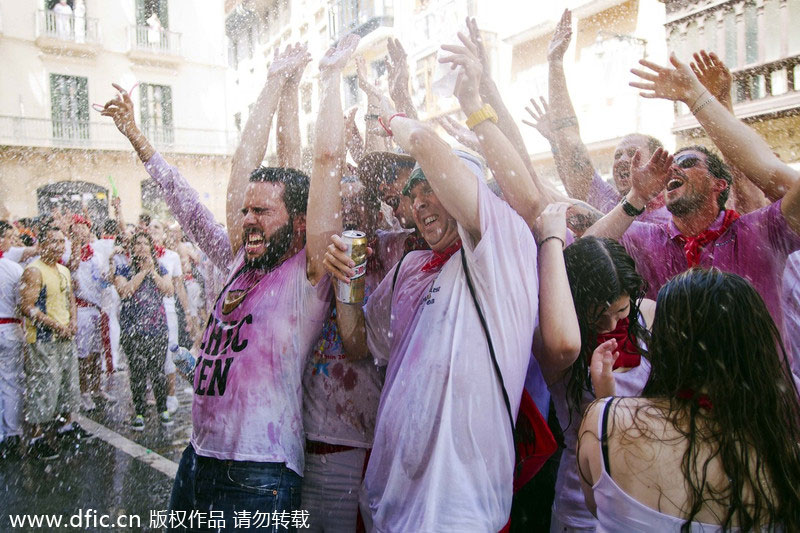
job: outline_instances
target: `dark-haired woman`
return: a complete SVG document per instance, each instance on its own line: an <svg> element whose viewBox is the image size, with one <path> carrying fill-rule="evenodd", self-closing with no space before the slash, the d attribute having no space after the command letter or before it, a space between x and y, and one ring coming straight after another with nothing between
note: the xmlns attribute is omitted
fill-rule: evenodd
<svg viewBox="0 0 800 533"><path fill-rule="evenodd" d="M166 380L163 370L163 359L167 349L168 335L165 309L163 305L163 297L172 295L174 290L170 276L157 260L152 239L147 233L141 232L132 235L130 247L130 261L117 263L115 275L115 285L121 299L120 317L121 345L128 359L130 374L130 383L135 412L131 425L132 429L141 431L144 427L144 414L146 410L146 388L147 378L151 380L161 422L166 425L171 423L166 404Z"/></svg>
<svg viewBox="0 0 800 533"><path fill-rule="evenodd" d="M761 297L746 280L737 275L716 270L693 269L675 277L660 289L649 349L652 370L640 398L607 398L594 403L587 411L580 433L579 466L583 479L587 505L598 514L598 531L800 531L800 403L788 360L777 329Z"/></svg>
<svg viewBox="0 0 800 533"><path fill-rule="evenodd" d="M552 204L546 208L533 227L539 246L540 299L540 323L535 342L534 351L548 387L564 437L565 446L560 462L551 519L551 532L595 531L596 519L585 505L576 464L576 448L582 413L595 397L591 382L589 369L593 352L600 343L607 343L618 356L613 377L621 394L637 395L642 389L649 373L649 362L640 354L648 336L646 329L652 318L654 302L643 299L645 283L636 271L634 262L618 242L586 236L561 251L566 237L565 204Z"/></svg>

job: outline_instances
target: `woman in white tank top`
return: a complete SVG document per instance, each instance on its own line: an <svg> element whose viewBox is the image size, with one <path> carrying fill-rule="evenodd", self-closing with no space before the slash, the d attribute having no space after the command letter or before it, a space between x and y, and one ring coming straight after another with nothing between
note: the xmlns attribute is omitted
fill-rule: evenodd
<svg viewBox="0 0 800 533"><path fill-rule="evenodd" d="M763 301L747 281L735 274L696 268L675 277L659 291L649 351L652 370L641 397L598 400L587 409L579 434L578 459L587 505L598 517L597 531L653 532L686 531L800 531L800 403L780 335ZM596 387L609 380L608 351L598 354L605 368L592 374Z"/></svg>

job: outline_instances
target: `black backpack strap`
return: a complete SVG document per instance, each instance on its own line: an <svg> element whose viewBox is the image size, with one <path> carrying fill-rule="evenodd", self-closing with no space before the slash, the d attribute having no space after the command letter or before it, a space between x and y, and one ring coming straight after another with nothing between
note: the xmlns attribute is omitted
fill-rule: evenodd
<svg viewBox="0 0 800 533"><path fill-rule="evenodd" d="M400 269L402 263L405 258L410 252L406 252L397 263L393 276L392 287L391 293L393 296L393 294L397 280Z"/></svg>
<svg viewBox="0 0 800 533"><path fill-rule="evenodd" d="M515 451L515 464L519 463L519 453L516 444L517 438L514 420L511 409L509 398L501 371L498 363L486 320L477 299L474 287L471 278L463 248L460 251L462 264L470 294L476 308L482 328L486 337L493 366L496 375L500 383L504 401L511 427Z"/></svg>

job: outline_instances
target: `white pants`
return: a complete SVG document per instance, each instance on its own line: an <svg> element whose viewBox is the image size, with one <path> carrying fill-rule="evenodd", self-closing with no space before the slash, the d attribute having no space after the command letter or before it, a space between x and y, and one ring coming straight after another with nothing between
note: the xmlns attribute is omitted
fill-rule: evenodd
<svg viewBox="0 0 800 533"><path fill-rule="evenodd" d="M359 492L361 488L366 449L355 449L346 451L326 454L306 454L305 470L303 480L301 509L309 511L310 532L327 533L333 532L352 533L356 530Z"/></svg>
<svg viewBox="0 0 800 533"><path fill-rule="evenodd" d="M8 324L10 325L0 325L0 442L10 436L22 436L22 410L25 378L23 366L23 339L21 329L18 325Z"/></svg>
<svg viewBox="0 0 800 533"><path fill-rule="evenodd" d="M110 348L112 361L111 363L113 368L106 370L111 371L118 369L119 364L120 342L120 326L119 321L120 299L115 289L112 286L105 288L101 298L101 309L105 312L108 317L109 323Z"/></svg>
<svg viewBox="0 0 800 533"><path fill-rule="evenodd" d="M176 368L171 356L170 347L178 344L179 332L178 317L177 312L174 307L172 309L168 308L165 309L168 329L168 344L166 354L164 369L164 373L167 375L172 374L176 372Z"/></svg>

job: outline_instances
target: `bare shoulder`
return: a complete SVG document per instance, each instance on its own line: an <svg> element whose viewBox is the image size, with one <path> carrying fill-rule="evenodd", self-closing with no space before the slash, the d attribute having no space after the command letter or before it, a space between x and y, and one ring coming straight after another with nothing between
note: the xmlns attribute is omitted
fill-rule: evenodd
<svg viewBox="0 0 800 533"><path fill-rule="evenodd" d="M645 323L647 329L651 329L653 324L654 317L656 308L656 301L646 298L645 298L640 301L639 307L641 314L644 319Z"/></svg>

